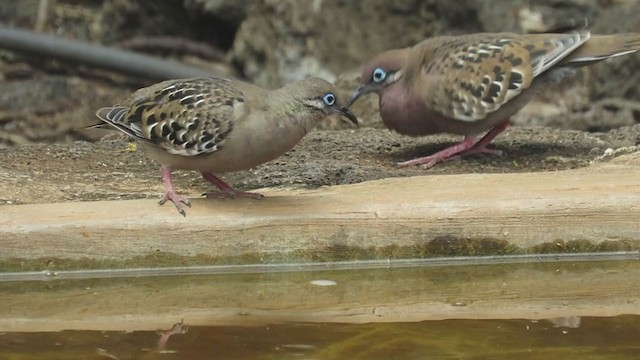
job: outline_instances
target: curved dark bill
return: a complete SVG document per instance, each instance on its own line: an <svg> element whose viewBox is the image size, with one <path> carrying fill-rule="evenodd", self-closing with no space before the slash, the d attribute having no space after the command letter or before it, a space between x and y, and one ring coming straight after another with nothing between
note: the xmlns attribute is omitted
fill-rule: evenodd
<svg viewBox="0 0 640 360"><path fill-rule="evenodd" d="M346 107L343 106L339 108L339 112L344 116L350 120L350 121L356 125L358 125L358 121L356 116Z"/></svg>
<svg viewBox="0 0 640 360"><path fill-rule="evenodd" d="M351 107L356 100L361 96L367 93L368 93L368 89L366 85L364 84L360 84L354 91L350 97L348 107Z"/></svg>

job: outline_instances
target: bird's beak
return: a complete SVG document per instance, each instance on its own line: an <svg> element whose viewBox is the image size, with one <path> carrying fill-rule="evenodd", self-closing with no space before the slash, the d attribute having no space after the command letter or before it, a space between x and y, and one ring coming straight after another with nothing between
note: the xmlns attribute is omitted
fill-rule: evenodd
<svg viewBox="0 0 640 360"><path fill-rule="evenodd" d="M339 113L347 118L353 123L358 126L358 122L357 118L347 107L343 106L338 109L338 111Z"/></svg>
<svg viewBox="0 0 640 360"><path fill-rule="evenodd" d="M351 107L356 100L360 97L364 95L374 91L374 89L372 86L365 84L360 84L354 91L351 96L349 100L349 104L348 107Z"/></svg>

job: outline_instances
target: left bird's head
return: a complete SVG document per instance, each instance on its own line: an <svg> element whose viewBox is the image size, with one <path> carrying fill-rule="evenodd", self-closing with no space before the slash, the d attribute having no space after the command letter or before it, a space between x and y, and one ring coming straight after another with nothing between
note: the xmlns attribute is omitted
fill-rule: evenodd
<svg viewBox="0 0 640 360"><path fill-rule="evenodd" d="M323 79L315 77L317 78L309 78L300 82L304 89L302 91L304 94L303 101L306 106L316 111L322 112L326 115L339 114L345 117L357 126L358 124L357 118L348 108L345 102L342 101L339 96L339 90L331 83Z"/></svg>
<svg viewBox="0 0 640 360"><path fill-rule="evenodd" d="M400 80L403 74L402 70L407 57L408 49L394 49L382 53L374 57L365 67L362 73L361 81L350 97L349 107L360 97L369 93L375 93L380 94L384 89Z"/></svg>

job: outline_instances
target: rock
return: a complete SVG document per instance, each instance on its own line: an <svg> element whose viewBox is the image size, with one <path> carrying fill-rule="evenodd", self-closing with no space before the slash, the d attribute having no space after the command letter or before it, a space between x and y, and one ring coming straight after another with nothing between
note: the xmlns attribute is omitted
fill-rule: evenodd
<svg viewBox="0 0 640 360"><path fill-rule="evenodd" d="M593 80L591 84L592 98L600 98L620 97L640 101L640 73L636 70L640 68L640 56L637 52L636 54L624 56L601 63L597 64L592 67L592 74ZM603 11L594 22L592 29L594 33L640 32L640 18L630 14L636 14L640 13L640 2L634 1L629 1L617 6L613 6ZM640 113L636 120L640 123Z"/></svg>
<svg viewBox="0 0 640 360"><path fill-rule="evenodd" d="M37 15L39 0L22 0L20 1L0 1L0 19L2 20L3 26L7 26L24 27L29 28L33 26Z"/></svg>
<svg viewBox="0 0 640 360"><path fill-rule="evenodd" d="M501 0L491 0L478 3L478 18L485 32L543 32L561 28L571 27L574 22L580 21L586 18L590 20L596 18L599 9L596 3L592 1L575 0L569 1L546 0L533 2L522 0L507 1Z"/></svg>
<svg viewBox="0 0 640 360"><path fill-rule="evenodd" d="M236 25L239 25L245 18L247 14L247 10L253 1L254 0L184 0L184 7L190 12L206 13L211 15L214 17Z"/></svg>
<svg viewBox="0 0 640 360"><path fill-rule="evenodd" d="M358 69L366 59L377 53L391 48L407 46L450 28L446 23L467 24L462 28L458 27L459 31L471 32L480 30L474 18L465 19L474 13L457 4L449 5L442 1L403 1L371 0L366 2L347 0L324 0L306 1L284 0L255 0L250 8L247 19L242 23L236 37L231 55L232 60L242 68L246 77L263 86L275 87L313 75L320 76L332 81L343 71Z"/></svg>

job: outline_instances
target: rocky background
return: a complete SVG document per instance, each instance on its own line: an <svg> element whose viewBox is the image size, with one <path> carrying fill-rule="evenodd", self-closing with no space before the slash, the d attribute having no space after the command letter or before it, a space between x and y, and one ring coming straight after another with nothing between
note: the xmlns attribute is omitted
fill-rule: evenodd
<svg viewBox="0 0 640 360"><path fill-rule="evenodd" d="M143 52L210 69L223 75L239 77L270 88L313 75L335 81L347 93L358 80L359 68L370 56L390 48L408 46L432 35L492 31L541 32L564 26L571 20L587 18L594 32L605 33L640 31L640 2L619 0L526 1L522 0L461 1L435 0L308 0L168 0L155 2L126 0L23 0L0 2L0 25L29 29L54 35ZM0 50L0 146L6 147L35 142L58 142L85 138L95 140L100 134L77 132L73 130L94 122L93 111L99 107L117 102L133 90L149 83L94 68ZM540 96L514 119L515 124L546 125L590 131L603 131L640 122L639 55L633 55L588 68L576 80L549 96ZM354 109L365 126L380 127L376 98L372 95L357 103ZM336 119L323 125L332 128L350 126Z"/></svg>

